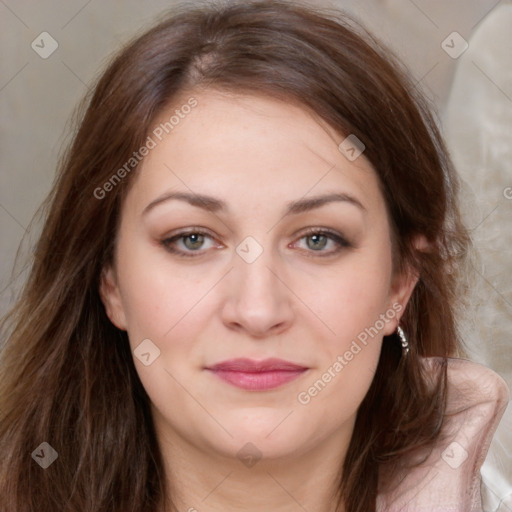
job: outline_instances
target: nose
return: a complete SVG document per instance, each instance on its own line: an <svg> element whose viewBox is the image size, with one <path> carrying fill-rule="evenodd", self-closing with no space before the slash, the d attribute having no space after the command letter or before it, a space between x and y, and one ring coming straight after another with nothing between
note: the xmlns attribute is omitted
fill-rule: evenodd
<svg viewBox="0 0 512 512"><path fill-rule="evenodd" d="M253 337L259 338L276 335L288 329L292 323L294 317L293 300L293 293L286 285L286 280L278 264L278 257L273 257L270 250L264 250L257 260L249 263L236 254L234 256L234 267L224 284L226 291L225 299L222 309L222 321L229 329L244 332Z"/></svg>

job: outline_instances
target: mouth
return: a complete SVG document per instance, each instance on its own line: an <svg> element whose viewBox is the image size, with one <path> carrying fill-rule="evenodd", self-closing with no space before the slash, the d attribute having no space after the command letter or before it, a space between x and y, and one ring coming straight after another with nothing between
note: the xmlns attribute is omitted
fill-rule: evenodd
<svg viewBox="0 0 512 512"><path fill-rule="evenodd" d="M252 391L260 391L273 389L283 385L303 375L310 368L290 362L278 359L268 359L261 361L257 361L249 359L234 359L216 364L206 369L224 381L239 388Z"/></svg>

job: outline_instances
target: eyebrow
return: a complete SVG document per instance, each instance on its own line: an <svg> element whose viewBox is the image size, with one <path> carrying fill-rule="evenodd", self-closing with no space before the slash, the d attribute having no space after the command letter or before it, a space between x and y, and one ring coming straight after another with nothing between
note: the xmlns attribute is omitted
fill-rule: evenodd
<svg viewBox="0 0 512 512"><path fill-rule="evenodd" d="M227 212L229 209L225 202L214 197L202 194L182 192L171 192L158 197L144 208L142 215L146 214L156 206L171 200L179 200L184 201L193 206L201 208L209 212ZM286 203L286 209L283 216L298 214L318 208L332 202L345 202L354 205L365 213L368 211L361 202L355 197L346 193L330 193L297 200Z"/></svg>

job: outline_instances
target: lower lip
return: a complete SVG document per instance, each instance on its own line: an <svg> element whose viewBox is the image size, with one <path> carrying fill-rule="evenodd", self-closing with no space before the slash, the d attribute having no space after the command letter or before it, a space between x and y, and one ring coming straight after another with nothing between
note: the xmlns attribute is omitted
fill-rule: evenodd
<svg viewBox="0 0 512 512"><path fill-rule="evenodd" d="M223 370L213 370L213 373L223 380L237 387L248 390L256 391L273 389L285 384L297 378L306 372L307 369L299 370L278 370L258 372L246 372Z"/></svg>

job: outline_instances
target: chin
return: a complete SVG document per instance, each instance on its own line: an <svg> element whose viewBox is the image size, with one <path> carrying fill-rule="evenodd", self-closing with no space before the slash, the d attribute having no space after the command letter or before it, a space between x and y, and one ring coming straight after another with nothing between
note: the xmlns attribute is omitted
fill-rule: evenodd
<svg viewBox="0 0 512 512"><path fill-rule="evenodd" d="M297 447L305 443L304 439L295 439L289 435L282 438L272 439L263 435L253 434L249 432L246 434L237 435L232 439L226 440L225 438L221 444L211 446L212 450L216 452L222 457L229 459L238 459L245 465L250 468L257 462L274 461L298 455Z"/></svg>
<svg viewBox="0 0 512 512"><path fill-rule="evenodd" d="M292 419L293 414L290 414L290 410L282 411L276 411L266 414L259 409L252 414L245 413L244 418L230 423L227 429L234 437L228 441L230 456L233 456L233 447L235 451L234 455L238 456L238 451L249 442L253 446L263 454L265 458L278 458L288 456L297 452L297 447L306 444L308 439L308 433L297 422L297 418Z"/></svg>

